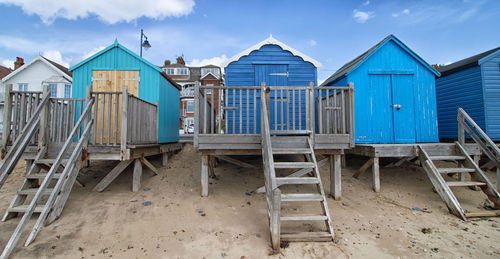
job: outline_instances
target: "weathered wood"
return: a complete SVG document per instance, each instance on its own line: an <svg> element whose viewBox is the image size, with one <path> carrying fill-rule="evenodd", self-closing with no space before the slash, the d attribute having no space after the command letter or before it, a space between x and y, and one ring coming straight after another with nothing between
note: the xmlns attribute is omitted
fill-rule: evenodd
<svg viewBox="0 0 500 259"><path fill-rule="evenodd" d="M380 158L376 157L374 158L373 159L372 171L373 173L373 190L376 192L380 192L380 182L379 163L379 159Z"/></svg>
<svg viewBox="0 0 500 259"><path fill-rule="evenodd" d="M493 217L500 216L500 210L494 210L492 211L487 211L475 212L471 212L465 213L465 215L467 218L478 217Z"/></svg>
<svg viewBox="0 0 500 259"><path fill-rule="evenodd" d="M123 161L120 161L117 166L114 167L93 189L95 191L101 192L110 185L112 181L114 181L131 163L135 160L127 160Z"/></svg>
<svg viewBox="0 0 500 259"><path fill-rule="evenodd" d="M4 102L3 127L2 140L1 148L2 148L1 156L4 157L7 151L6 150L7 145L9 141L9 138L11 133L10 129L11 129L12 104L12 98L11 94L12 88L12 84L7 84L5 85Z"/></svg>
<svg viewBox="0 0 500 259"><path fill-rule="evenodd" d="M158 173L158 169L153 165L144 157L140 159L141 162L152 171L154 171L152 172L156 175L160 174Z"/></svg>
<svg viewBox="0 0 500 259"><path fill-rule="evenodd" d="M201 196L204 197L208 196L208 164L209 156L207 155L202 155L201 166Z"/></svg>
<svg viewBox="0 0 500 259"><path fill-rule="evenodd" d="M273 250L278 251L280 250L280 227L281 229L280 222L281 200L281 191L277 188L273 191L272 198L272 207L270 220L271 238L271 239Z"/></svg>
<svg viewBox="0 0 500 259"><path fill-rule="evenodd" d="M166 167L168 164L168 152L164 152L166 153L162 153L162 167Z"/></svg>
<svg viewBox="0 0 500 259"><path fill-rule="evenodd" d="M142 172L142 165L140 159L135 159L134 162L133 178L132 189L133 192L137 192L140 188L141 184Z"/></svg>
<svg viewBox="0 0 500 259"><path fill-rule="evenodd" d="M353 174L354 179L355 178L359 178L360 175L364 172L371 166L372 166L374 162L374 158L370 158L369 160L362 165L360 169Z"/></svg>
<svg viewBox="0 0 500 259"><path fill-rule="evenodd" d="M330 195L336 200L340 200L342 191L341 190L341 162L340 155L331 155L329 159L330 161Z"/></svg>
<svg viewBox="0 0 500 259"><path fill-rule="evenodd" d="M127 153L128 131L127 132L128 126L128 108L129 110L128 103L128 88L127 86L123 86L122 97L122 108L121 121L121 125L120 150L121 160L129 160L129 153Z"/></svg>
<svg viewBox="0 0 500 259"><path fill-rule="evenodd" d="M257 167L253 165L236 159L225 155L215 155L217 158L233 164L239 166L246 168L258 169L257 168Z"/></svg>

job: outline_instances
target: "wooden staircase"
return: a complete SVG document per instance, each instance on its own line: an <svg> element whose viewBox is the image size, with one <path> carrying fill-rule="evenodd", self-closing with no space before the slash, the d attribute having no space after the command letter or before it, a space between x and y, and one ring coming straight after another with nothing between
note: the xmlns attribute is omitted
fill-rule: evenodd
<svg viewBox="0 0 500 259"><path fill-rule="evenodd" d="M487 135L462 108L459 108L457 117L459 133L458 131L459 140L455 142L456 148L456 154L449 156L429 156L428 152L420 145L418 147L419 158L425 171L432 183L436 191L441 197L446 204L451 213L464 220L471 217L492 216L500 216L500 195L498 191L485 174L480 168L479 164L471 158L464 147L466 133L470 136L475 143L478 144L482 152L500 169L500 150L495 144ZM479 188L488 198L494 205L495 210L472 212L468 212L463 209L452 191L456 187L462 187ZM435 161L457 161L457 167L441 168L437 167ZM459 174L459 181L446 181L443 174ZM466 182L465 178L465 174L470 174L471 180ZM500 181L499 177L496 181Z"/></svg>
<svg viewBox="0 0 500 259"><path fill-rule="evenodd" d="M40 213L37 220L25 243L25 247L32 242L44 224L49 224L59 217L70 194L72 187L83 164L85 152L93 122L90 116L94 99L88 99L84 110L65 141L57 156L48 158L47 145L39 145L39 150L32 164L28 166L24 180L1 220L5 221L23 214L19 223L0 256L0 259L8 258L10 254L14 249L24 229L34 213ZM7 176L11 173L20 157L27 145L21 145L17 149L11 148L1 166L2 184ZM15 142L28 143L37 128L29 124L24 127L22 136ZM37 110L32 119L38 123L40 120L39 115L44 116L48 111L43 101L38 109L42 111ZM41 172L41 164L50 166L47 172ZM61 171L62 163L66 164ZM77 141L76 145L72 144Z"/></svg>
<svg viewBox="0 0 500 259"><path fill-rule="evenodd" d="M268 112L269 100L268 92L263 85L262 90L263 96L261 104L261 136L262 154L264 167L266 199L268 207L268 215L270 226L272 247L276 251L280 249L281 241L333 241L334 234L325 195L320 177L318 164L314 152L312 139L312 132L308 131L300 131L300 136L293 136L290 131L286 131L286 135L271 135ZM296 214L282 215L282 203L297 204L297 203L318 204L321 206L321 213L317 214ZM305 232L287 232L281 230L283 222L295 222L306 223L324 222L326 228L320 231L312 230ZM288 193L283 193L279 186L294 185L298 187L306 187L314 184L315 191ZM275 155L289 155L305 157L307 162L287 161L275 162ZM276 171L282 169L294 169L298 171L286 177L276 177Z"/></svg>

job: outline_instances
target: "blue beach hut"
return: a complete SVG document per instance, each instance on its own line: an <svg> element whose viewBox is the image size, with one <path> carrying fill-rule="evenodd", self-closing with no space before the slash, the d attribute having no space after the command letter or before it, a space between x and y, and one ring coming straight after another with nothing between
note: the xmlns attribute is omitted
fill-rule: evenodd
<svg viewBox="0 0 500 259"><path fill-rule="evenodd" d="M120 44L115 39L114 43L90 57L73 66L69 69L73 74L73 79L72 94L73 98L84 98L86 86L93 85L93 91L102 92L118 92L122 91L125 84L128 88L128 92L148 102L153 103L158 102L158 143L164 143L177 142L179 139L179 94L180 86L171 79L159 68Z"/></svg>
<svg viewBox="0 0 500 259"><path fill-rule="evenodd" d="M445 139L457 139L457 109L460 107L464 109L486 133L489 137L495 141L500 141L500 47L499 47L439 68L442 77L436 79L437 107L439 127L439 137Z"/></svg>
<svg viewBox="0 0 500 259"><path fill-rule="evenodd" d="M438 72L397 38L393 35L390 35L355 59L347 63L325 81L322 86L344 86L350 82L354 82L355 142L371 144L380 143L403 143L438 142L438 131L436 105L435 78L439 76Z"/></svg>
<svg viewBox="0 0 500 259"><path fill-rule="evenodd" d="M321 67L321 63L311 58L276 39L271 36L264 40L236 55L227 61L225 65L225 85L229 87L248 86L260 86L263 82L268 86L308 86L312 82L315 86L317 83L317 68ZM282 119L281 114L281 109L291 109L292 106L288 103L288 108L274 106L274 98L284 98L291 97L291 93L271 91L270 120L270 124L271 130L275 129L286 130L285 121L291 121L300 120L301 127L305 129L305 116L300 116L299 112L305 112L305 91L296 92L297 96L294 96L295 102L296 118L287 118L291 113L285 111ZM246 109L246 101L248 96L249 107L253 107L253 91L236 91L228 90L227 97L227 101L229 108L235 100L238 104L241 94L242 122L242 128L237 122L233 128L233 121L240 122L240 116L238 112L228 112L227 117L228 133L247 133L247 117L254 118L253 109ZM260 92L256 91L256 115L257 121L260 121ZM250 123L248 132L253 133L253 132L260 133L260 123L255 124L257 128L255 132L253 128L254 123Z"/></svg>

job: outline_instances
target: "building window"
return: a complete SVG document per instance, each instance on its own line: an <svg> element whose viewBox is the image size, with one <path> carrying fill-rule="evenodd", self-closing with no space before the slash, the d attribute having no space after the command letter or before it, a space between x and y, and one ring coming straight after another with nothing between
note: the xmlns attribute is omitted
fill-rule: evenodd
<svg viewBox="0 0 500 259"><path fill-rule="evenodd" d="M187 105L186 112L191 113L195 112L194 111L194 102L193 100L189 100L188 102L187 100Z"/></svg>
<svg viewBox="0 0 500 259"><path fill-rule="evenodd" d="M175 74L175 69L173 68L167 68L164 70L166 74L171 75Z"/></svg>
<svg viewBox="0 0 500 259"><path fill-rule="evenodd" d="M214 90L210 89L206 89L206 94L212 94L212 91ZM205 86L215 86L212 84L208 84Z"/></svg>
<svg viewBox="0 0 500 259"><path fill-rule="evenodd" d="M177 71L178 73L176 74L181 75L188 75L188 69L186 68L178 68Z"/></svg>
<svg viewBox="0 0 500 259"><path fill-rule="evenodd" d="M50 92L51 97L57 97L57 84L53 83L51 84L49 84Z"/></svg>
<svg viewBox="0 0 500 259"><path fill-rule="evenodd" d="M203 68L202 67L201 72L202 77L209 73L211 73L216 76L218 77L220 73L218 72L220 71L219 68Z"/></svg>
<svg viewBox="0 0 500 259"><path fill-rule="evenodd" d="M71 96L71 85L69 84L65 84L64 89L64 98L70 98Z"/></svg>
<svg viewBox="0 0 500 259"><path fill-rule="evenodd" d="M18 86L18 91L28 91L28 84L26 83L19 83Z"/></svg>

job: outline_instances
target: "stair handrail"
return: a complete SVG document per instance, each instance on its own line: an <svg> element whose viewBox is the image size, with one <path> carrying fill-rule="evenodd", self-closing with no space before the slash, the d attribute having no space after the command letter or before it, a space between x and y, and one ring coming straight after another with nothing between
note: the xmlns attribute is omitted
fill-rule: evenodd
<svg viewBox="0 0 500 259"><path fill-rule="evenodd" d="M52 165L49 171L43 181L40 185L38 190L33 198L19 223L0 256L0 258L8 258L8 257L15 247L25 226L29 221L40 199L43 195L44 190L49 186L50 182L60 166L64 156L70 148L76 134L80 129L83 123L87 118L90 114L94 102L94 98L91 98L87 104L84 110L72 130L65 142L58 155L55 161ZM90 127L89 128L90 122L86 125L85 130L89 131ZM85 139L82 134L79 142ZM62 174L60 178L63 178Z"/></svg>
<svg viewBox="0 0 500 259"><path fill-rule="evenodd" d="M458 130L458 140L461 145L465 145L465 132L467 132L471 137L480 147L484 154L486 154L490 160L494 162L499 169L500 167L500 150L498 147L481 128L468 114L465 110L459 107L457 112ZM471 126L467 125L470 124Z"/></svg>
<svg viewBox="0 0 500 259"><path fill-rule="evenodd" d="M38 128L40 119L40 114L44 107L47 105L50 98L50 92L45 92L44 90L44 95L41 101L29 120L23 128L21 133L19 137L15 140L9 151L6 155L2 161L0 165L0 188L1 188L19 160L24 150ZM5 150L6 146L1 149ZM3 118L6 119L11 119L9 118Z"/></svg>
<svg viewBox="0 0 500 259"><path fill-rule="evenodd" d="M264 171L266 179L266 189L271 189L265 191L271 191L277 188L275 177L274 158L273 160L272 151L270 133L269 117L267 108L269 100L269 91L270 89L266 87L264 81L261 85L261 96L264 98L261 98L261 137L262 153L265 166L264 167ZM265 171L267 167L269 171ZM267 186L268 183L271 186Z"/></svg>

